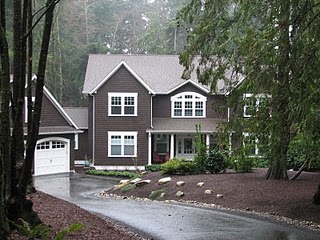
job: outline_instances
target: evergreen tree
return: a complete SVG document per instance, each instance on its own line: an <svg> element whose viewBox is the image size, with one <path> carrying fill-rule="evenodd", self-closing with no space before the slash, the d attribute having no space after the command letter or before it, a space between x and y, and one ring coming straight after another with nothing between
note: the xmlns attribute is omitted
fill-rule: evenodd
<svg viewBox="0 0 320 240"><path fill-rule="evenodd" d="M287 178L286 166L288 146L299 128L300 132L306 130L303 126L307 119L313 119L315 109L313 105L318 102L319 82L320 70L318 66L319 62L320 44L319 46L320 2L313 0L281 0L269 1L245 0L241 1L225 0L216 0L202 1L192 0L189 5L180 12L180 22L186 26L188 32L186 50L181 54L180 59L186 69L185 76L187 76L193 68L193 59L200 54L199 66L195 66L200 80L204 83L212 84L213 90L218 80L224 80L228 90L234 93L240 89L244 93L258 94L263 93L271 95L271 117L256 117L253 131L257 134L261 133L262 129L270 135L270 142L268 158L270 164L267 179L280 179ZM239 81L239 76L245 76L245 80L241 87L237 88ZM244 95L238 93L237 105ZM314 120L313 125L308 127L317 127Z"/></svg>

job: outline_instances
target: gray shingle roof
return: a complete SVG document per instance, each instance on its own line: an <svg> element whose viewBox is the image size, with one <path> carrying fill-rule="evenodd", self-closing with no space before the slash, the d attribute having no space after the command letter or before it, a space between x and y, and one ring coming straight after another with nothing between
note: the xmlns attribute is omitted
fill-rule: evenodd
<svg viewBox="0 0 320 240"><path fill-rule="evenodd" d="M88 108L86 107L64 107L64 109L66 112L76 124L80 129L88 129Z"/></svg>
<svg viewBox="0 0 320 240"><path fill-rule="evenodd" d="M170 118L154 118L153 121L153 127L152 129L148 129L147 132L153 132L174 133L196 133L196 124L200 124L201 126L201 132L204 133L210 133L217 132L218 128L218 125L224 120L220 119L207 119L203 118L195 119L190 119Z"/></svg>
<svg viewBox="0 0 320 240"><path fill-rule="evenodd" d="M181 78L184 68L179 63L179 59L177 55L89 55L89 58L86 73L85 81L83 89L83 93L90 93L102 82L106 80L106 78L122 61L140 77L143 82L157 94L165 94L185 83L187 81ZM208 91L211 89L207 86L198 83L195 72L192 72L190 80L192 81Z"/></svg>

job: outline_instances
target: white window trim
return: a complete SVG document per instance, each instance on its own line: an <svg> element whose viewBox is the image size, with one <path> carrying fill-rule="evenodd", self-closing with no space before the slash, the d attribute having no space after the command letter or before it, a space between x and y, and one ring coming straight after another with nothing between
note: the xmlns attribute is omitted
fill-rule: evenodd
<svg viewBox="0 0 320 240"><path fill-rule="evenodd" d="M244 92L243 97L244 102L246 99L254 97L255 101L255 104L256 112L259 111L260 99L266 98L270 98L273 97L269 94L257 94L245 93ZM248 105L244 104L243 109L243 116L246 117L254 117L254 115L248 114L246 114L247 112ZM271 116L271 110L270 112L270 118Z"/></svg>
<svg viewBox="0 0 320 240"><path fill-rule="evenodd" d="M28 97L25 97L24 105L25 113L25 117L24 115L25 121L25 123L28 123ZM32 97L32 101L34 104L35 100L35 97Z"/></svg>
<svg viewBox="0 0 320 240"><path fill-rule="evenodd" d="M206 107L207 97L195 92L183 92L175 95L170 98L171 102L171 118L206 118ZM174 103L176 102L182 102L182 116L175 116L174 113ZM203 115L201 116L195 116L195 112L196 108L195 109L196 104L195 103L198 102L202 102L203 104ZM185 112L185 102L189 102L191 101L192 103L192 116L184 116ZM194 96L190 99L186 100L185 98L179 99L179 97L183 97L186 95L190 95ZM194 97L199 97L199 99L197 99Z"/></svg>
<svg viewBox="0 0 320 240"><path fill-rule="evenodd" d="M259 155L258 144L258 139L259 138L255 137L255 146L254 144L255 151L254 155L250 155L247 157L255 157ZM241 133L243 134L243 145L244 149L246 147L245 138L251 137L252 133L245 132Z"/></svg>
<svg viewBox="0 0 320 240"><path fill-rule="evenodd" d="M256 135L255 138L255 147L254 145L255 151L254 155L250 155L247 157L254 157L261 158L265 157L264 155L260 154L259 149L259 139ZM245 138L248 137L249 137L254 133L244 132L242 134L244 138L243 139L243 146L245 149ZM270 139L270 136L269 137Z"/></svg>
<svg viewBox="0 0 320 240"><path fill-rule="evenodd" d="M108 131L108 157L137 157L137 137L138 133L136 132L122 132L112 131ZM115 135L120 135L121 137L121 155L111 155L111 137ZM134 136L134 154L132 155L123 155L124 149L124 136Z"/></svg>
<svg viewBox="0 0 320 240"><path fill-rule="evenodd" d="M108 116L126 116L130 117L133 116L137 116L138 104L138 93L117 93L111 92L113 93L108 93ZM111 98L113 97L121 97L121 114L112 114L111 111ZM134 97L134 114L124 114L124 109L125 105L124 104L124 98L126 97Z"/></svg>

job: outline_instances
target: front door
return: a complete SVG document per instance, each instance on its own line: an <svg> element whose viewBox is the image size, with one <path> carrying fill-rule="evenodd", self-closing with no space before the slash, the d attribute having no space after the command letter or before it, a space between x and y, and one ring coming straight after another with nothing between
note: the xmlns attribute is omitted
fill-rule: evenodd
<svg viewBox="0 0 320 240"><path fill-rule="evenodd" d="M177 139L177 147L176 145L177 153L177 158L181 159L182 158L188 159L189 160L193 160L195 153L194 140L194 136L178 136Z"/></svg>

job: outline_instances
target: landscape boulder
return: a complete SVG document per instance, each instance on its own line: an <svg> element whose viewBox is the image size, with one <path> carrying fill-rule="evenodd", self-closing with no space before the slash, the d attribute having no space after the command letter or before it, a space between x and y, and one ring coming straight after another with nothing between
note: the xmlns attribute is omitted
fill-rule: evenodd
<svg viewBox="0 0 320 240"><path fill-rule="evenodd" d="M152 181L150 180L142 180L138 181L135 183L136 187L141 187L150 183Z"/></svg>
<svg viewBox="0 0 320 240"><path fill-rule="evenodd" d="M205 194L208 195L212 194L212 190L207 189L206 191L205 189Z"/></svg>
<svg viewBox="0 0 320 240"><path fill-rule="evenodd" d="M140 178L136 178L130 181L130 182L134 184L137 182L141 181L141 179Z"/></svg>
<svg viewBox="0 0 320 240"><path fill-rule="evenodd" d="M181 197L184 196L184 192L180 191L179 190L176 194L177 197Z"/></svg>
<svg viewBox="0 0 320 240"><path fill-rule="evenodd" d="M185 184L185 182L183 181L179 181L175 184L178 186L184 186Z"/></svg>
<svg viewBox="0 0 320 240"><path fill-rule="evenodd" d="M199 182L197 185L197 187L202 187L204 184L204 182Z"/></svg>
<svg viewBox="0 0 320 240"><path fill-rule="evenodd" d="M171 181L171 177L164 177L166 178L162 178L158 180L158 183L159 185L167 183Z"/></svg>

